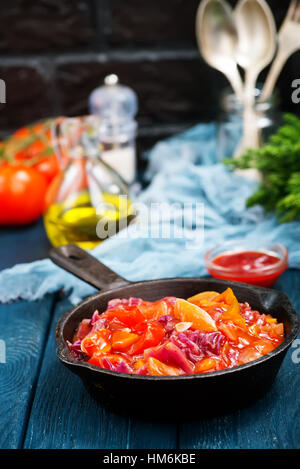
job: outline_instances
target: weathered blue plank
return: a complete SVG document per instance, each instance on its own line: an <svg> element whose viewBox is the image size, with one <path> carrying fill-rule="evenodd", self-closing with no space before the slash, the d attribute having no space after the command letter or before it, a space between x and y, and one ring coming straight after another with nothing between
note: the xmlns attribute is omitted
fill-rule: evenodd
<svg viewBox="0 0 300 469"><path fill-rule="evenodd" d="M131 449L177 449L177 425L175 424L163 422L151 422L151 420L141 420L134 418L130 418L128 441L128 447Z"/></svg>
<svg viewBox="0 0 300 469"><path fill-rule="evenodd" d="M43 300L30 303L26 302L18 302L7 305L0 305L0 335L1 345L0 368L0 448L20 448L22 444L24 431L26 425L36 381L47 335L47 331L50 321L53 298L49 296Z"/></svg>
<svg viewBox="0 0 300 469"><path fill-rule="evenodd" d="M56 346L54 334L56 322L65 310L71 306L65 299L57 304L55 314L48 341L30 417L25 442L25 448L46 449L67 449L78 448L82 449L105 448L127 448L128 419L108 412L88 395L80 379L68 370L61 364L56 356Z"/></svg>
<svg viewBox="0 0 300 469"><path fill-rule="evenodd" d="M295 357L295 349L291 349L286 357L271 391L262 399L250 407L227 416L180 425L179 444L180 448L199 449L234 449L238 448L245 449L262 448L266 449L279 448L300 448L300 396L299 392L300 382L300 363L294 363L292 359L293 352ZM288 295L296 310L300 313L300 299L299 295L300 277L299 271L287 271L275 287ZM300 357L300 353L296 355Z"/></svg>
<svg viewBox="0 0 300 469"><path fill-rule="evenodd" d="M107 449L120 448L173 448L176 444L176 427L169 425L164 426L114 414L102 407L88 395L79 378L66 369L58 360L56 356L56 347L54 333L56 322L63 312L70 307L66 300L57 304L55 316L50 333L29 421L25 443L25 448L88 449L103 448Z"/></svg>
<svg viewBox="0 0 300 469"><path fill-rule="evenodd" d="M49 249L51 246L48 240L43 224L43 220L39 219L38 221L27 226L13 227L0 227L0 237L1 241L0 246L0 270L7 268L19 263L30 262L47 257ZM29 248L24 249L24 245Z"/></svg>

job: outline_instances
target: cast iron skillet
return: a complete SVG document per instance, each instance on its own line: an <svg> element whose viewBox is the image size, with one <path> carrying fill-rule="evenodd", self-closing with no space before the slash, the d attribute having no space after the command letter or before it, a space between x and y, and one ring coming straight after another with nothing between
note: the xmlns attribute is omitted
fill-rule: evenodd
<svg viewBox="0 0 300 469"><path fill-rule="evenodd" d="M61 267L102 291L86 299L63 315L56 327L57 354L62 363L81 378L93 396L117 410L136 411L140 414L163 415L207 416L225 412L247 405L264 394L271 386L289 347L298 334L300 327L299 319L285 294L275 290L262 288L240 283L204 278L179 278L147 281L132 283L119 276L77 246L69 245L50 250L50 258ZM187 298L202 291L211 290L221 292L230 286L240 302L247 302L262 313L270 313L284 324L286 337L283 343L271 353L247 364L226 370L195 375L188 375L172 377L164 377L133 375L111 371L74 359L66 343L67 340L72 341L74 332L82 319L91 317L96 308L102 313L106 308L108 301L114 298L140 297L146 300L156 300L166 296L173 296Z"/></svg>

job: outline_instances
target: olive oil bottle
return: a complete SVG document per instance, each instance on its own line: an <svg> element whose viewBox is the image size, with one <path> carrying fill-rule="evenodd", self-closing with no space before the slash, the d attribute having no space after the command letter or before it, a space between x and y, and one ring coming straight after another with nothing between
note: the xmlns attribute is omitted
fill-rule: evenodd
<svg viewBox="0 0 300 469"><path fill-rule="evenodd" d="M87 127L79 121L75 125L76 132L74 136L74 125L72 129L72 138L68 139L69 146L67 150L68 155L66 167L52 183L48 191L46 199L46 209L44 215L44 225L50 242L56 247L68 244L75 244L86 249L92 249L98 244L127 226L134 217L132 205L129 196L129 187L111 167L101 159L101 153L90 137L91 132L87 133ZM70 130L70 126L65 128Z"/></svg>

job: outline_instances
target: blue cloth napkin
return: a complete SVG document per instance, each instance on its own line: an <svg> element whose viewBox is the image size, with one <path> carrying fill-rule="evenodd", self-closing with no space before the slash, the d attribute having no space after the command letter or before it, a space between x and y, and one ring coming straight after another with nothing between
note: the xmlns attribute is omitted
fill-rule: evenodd
<svg viewBox="0 0 300 469"><path fill-rule="evenodd" d="M92 251L93 255L122 276L132 281L172 277L195 277L205 275L204 254L210 248L227 240L236 239L248 239L271 240L284 244L290 252L290 267L300 268L300 221L279 225L274 215L265 215L261 207L245 209L245 201L252 194L256 184L228 171L222 163L218 163L216 155L216 127L212 124L201 124L184 133L157 144L146 156L149 161L147 176L151 182L147 188L138 195L137 202L148 205L154 203L184 206L185 225L181 228L178 211L172 215L172 223L177 226L177 237L160 237L152 235L170 226L170 220L164 211L159 218L153 217L147 229L142 221L129 227L100 245ZM55 265L47 259L27 264L17 265L0 273L0 302L6 302L19 298L34 300L42 297L47 293L54 292L64 288L74 304L96 290ZM195 203L202 203L204 208L204 216L203 225L201 214L195 217L193 210Z"/></svg>

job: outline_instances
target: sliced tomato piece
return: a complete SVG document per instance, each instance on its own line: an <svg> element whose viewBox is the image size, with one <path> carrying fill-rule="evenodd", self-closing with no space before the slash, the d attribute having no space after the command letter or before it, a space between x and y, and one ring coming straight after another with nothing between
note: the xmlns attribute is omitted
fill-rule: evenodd
<svg viewBox="0 0 300 469"><path fill-rule="evenodd" d="M191 329L202 330L208 332L217 331L216 323L215 322L208 313L199 307L185 300L181 299L177 299L175 304L174 311L174 316L182 322L191 322L192 324Z"/></svg>
<svg viewBox="0 0 300 469"><path fill-rule="evenodd" d="M272 330L275 334L281 338L283 337L284 333L284 327L283 323L278 323L280 324L274 324L271 326Z"/></svg>
<svg viewBox="0 0 300 469"><path fill-rule="evenodd" d="M111 331L120 330L124 329L126 326L123 322L120 321L116 318L115 318L109 321L109 328ZM104 314L106 314L105 312Z"/></svg>
<svg viewBox="0 0 300 469"><path fill-rule="evenodd" d="M134 332L135 332L141 335L143 333L146 331L148 322L145 318L142 322L137 323L134 327Z"/></svg>
<svg viewBox="0 0 300 469"><path fill-rule="evenodd" d="M261 355L264 355L272 351L275 347L274 343L272 343L271 339L270 341L266 339L267 340L260 340L256 341L254 345L255 349L259 351Z"/></svg>
<svg viewBox="0 0 300 469"><path fill-rule="evenodd" d="M146 319L136 306L121 306L117 308L112 310L111 310L106 313L107 319L112 320L116 319L128 327L132 328L133 327L137 324L142 322Z"/></svg>
<svg viewBox="0 0 300 469"><path fill-rule="evenodd" d="M227 323L222 323L218 325L218 330L222 332L230 341L236 342L238 339L238 330L233 324Z"/></svg>
<svg viewBox="0 0 300 469"><path fill-rule="evenodd" d="M111 342L112 346L113 349L119 351L125 351L134 343L139 339L139 335L130 332L126 330L117 330L112 334L112 338Z"/></svg>
<svg viewBox="0 0 300 469"><path fill-rule="evenodd" d="M264 324L266 325L257 326L260 330L260 334L267 339L278 341L278 340L282 340L284 333L284 327L282 323L279 324L275 323L272 324L268 323Z"/></svg>
<svg viewBox="0 0 300 469"><path fill-rule="evenodd" d="M248 327L248 330L251 335L254 336L254 337L259 335L260 329L259 325L255 324L252 324L254 325Z"/></svg>
<svg viewBox="0 0 300 469"><path fill-rule="evenodd" d="M182 370L179 369L175 367L169 366L152 357L151 356L148 360L147 367L150 375L163 376L174 376L179 375L183 373Z"/></svg>
<svg viewBox="0 0 300 469"><path fill-rule="evenodd" d="M148 322L146 326L146 330L140 337L138 341L134 343L128 352L129 355L134 355L143 354L144 350L148 348L153 347L161 343L161 342L165 336L165 330L163 326L155 322Z"/></svg>
<svg viewBox="0 0 300 469"><path fill-rule="evenodd" d="M110 330L102 329L88 335L82 340L81 345L81 350L85 353L90 356L97 352L110 352L111 348L110 340Z"/></svg>
<svg viewBox="0 0 300 469"><path fill-rule="evenodd" d="M240 352L239 359L239 364L244 364L257 359L263 355L255 348L256 347L250 346L248 347L247 347Z"/></svg>
<svg viewBox="0 0 300 469"><path fill-rule="evenodd" d="M152 302L147 302L145 301L138 305L138 308L146 319L158 319L163 316L170 314L170 306L167 302L163 300L158 300L160 301Z"/></svg>

